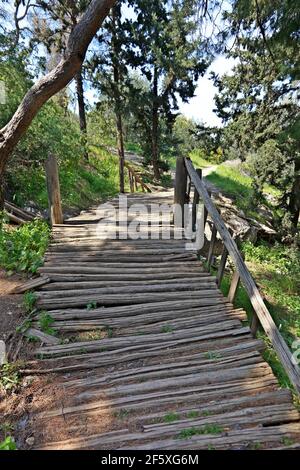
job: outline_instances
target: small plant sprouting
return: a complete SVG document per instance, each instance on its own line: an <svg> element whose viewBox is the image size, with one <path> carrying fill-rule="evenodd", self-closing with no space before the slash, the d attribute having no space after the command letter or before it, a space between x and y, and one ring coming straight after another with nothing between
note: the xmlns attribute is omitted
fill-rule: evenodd
<svg viewBox="0 0 300 470"><path fill-rule="evenodd" d="M286 446L290 446L290 445L294 444L294 441L290 438L286 436L285 435L282 439L282 444Z"/></svg>
<svg viewBox="0 0 300 470"><path fill-rule="evenodd" d="M166 325L162 327L161 332L162 333L172 333L174 329L172 325Z"/></svg>
<svg viewBox="0 0 300 470"><path fill-rule="evenodd" d="M5 363L1 366L0 371L0 387L4 389L6 391L10 391L18 387L20 383L20 377L18 367L19 366L15 363Z"/></svg>
<svg viewBox="0 0 300 470"><path fill-rule="evenodd" d="M112 338L114 333L113 329L112 328L108 326L106 329L107 335L108 338Z"/></svg>
<svg viewBox="0 0 300 470"><path fill-rule="evenodd" d="M29 291L24 294L23 300L23 304L27 313L31 313L33 310L34 309L37 298L36 294L33 292Z"/></svg>
<svg viewBox="0 0 300 470"><path fill-rule="evenodd" d="M192 411L187 412L186 416L188 416L186 417L190 419L194 419L198 417L199 417L200 414L199 411L195 410L190 410Z"/></svg>
<svg viewBox="0 0 300 470"><path fill-rule="evenodd" d="M97 301L92 301L88 303L86 307L86 309L89 310L87 311L92 310L97 308Z"/></svg>
<svg viewBox="0 0 300 470"><path fill-rule="evenodd" d="M205 355L206 358L209 359L214 360L222 358L222 355L219 353L215 351L208 351Z"/></svg>
<svg viewBox="0 0 300 470"><path fill-rule="evenodd" d="M221 434L224 430L222 427L216 424L209 424L199 428L192 428L184 429L179 433L178 438L181 439L188 439L195 435L212 434Z"/></svg>
<svg viewBox="0 0 300 470"><path fill-rule="evenodd" d="M261 449L262 445L260 442L252 442L250 445L250 449L253 450L257 450Z"/></svg>
<svg viewBox="0 0 300 470"><path fill-rule="evenodd" d="M9 436L7 436L4 441L0 442L0 451L3 450L17 450L17 447L13 437Z"/></svg>
<svg viewBox="0 0 300 470"><path fill-rule="evenodd" d="M211 411L207 410L203 410L201 413L202 416L210 416L211 415Z"/></svg>
<svg viewBox="0 0 300 470"><path fill-rule="evenodd" d="M120 410L115 412L114 415L116 418L121 419L125 419L129 416L130 412L130 411L126 409L122 409Z"/></svg>
<svg viewBox="0 0 300 470"><path fill-rule="evenodd" d="M41 312L39 315L38 325L43 332L47 334L55 336L56 332L51 326L54 322L55 321L53 317L47 312Z"/></svg>
<svg viewBox="0 0 300 470"><path fill-rule="evenodd" d="M171 412L167 414L164 417L164 422L169 423L171 423L180 419L180 415L177 413Z"/></svg>
<svg viewBox="0 0 300 470"><path fill-rule="evenodd" d="M31 329L32 324L32 320L30 318L26 318L21 325L17 326L16 328L16 332L18 333L22 333L24 334L30 327Z"/></svg>

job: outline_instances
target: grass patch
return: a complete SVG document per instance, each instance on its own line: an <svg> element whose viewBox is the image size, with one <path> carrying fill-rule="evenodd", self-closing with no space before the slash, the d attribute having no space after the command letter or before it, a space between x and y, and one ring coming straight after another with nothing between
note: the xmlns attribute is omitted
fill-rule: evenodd
<svg viewBox="0 0 300 470"><path fill-rule="evenodd" d="M180 419L180 415L177 413L171 413L173 412L166 414L163 419L165 423L171 423L176 421Z"/></svg>
<svg viewBox="0 0 300 470"><path fill-rule="evenodd" d="M192 428L184 429L178 434L178 438L181 439L188 439L196 435L213 434L221 434L224 430L222 427L216 424L209 424L199 428Z"/></svg>
<svg viewBox="0 0 300 470"><path fill-rule="evenodd" d="M193 419L198 418L200 415L199 411L193 410L188 412L187 412L186 416L188 417L186 418Z"/></svg>
<svg viewBox="0 0 300 470"><path fill-rule="evenodd" d="M37 297L35 293L30 291L28 292L26 292L23 297L23 304L26 311L28 313L32 312L35 306L36 300L37 302Z"/></svg>
<svg viewBox="0 0 300 470"><path fill-rule="evenodd" d="M279 244L272 245L265 243L261 243L256 246L248 242L244 242L242 247L247 265L255 280L258 283L260 291L264 298L268 309L274 321L286 342L292 350L292 343L300 337L300 255L299 250ZM258 333L258 337L264 340L266 344L266 349L263 354L264 359L269 363L281 386L293 389L289 379L268 338L261 329ZM238 308L243 308L247 313L250 323L253 315L253 309L247 293L243 286L239 286L234 304ZM226 275L222 282L221 289L225 297L228 293L232 276Z"/></svg>
<svg viewBox="0 0 300 470"><path fill-rule="evenodd" d="M17 450L17 447L13 437L9 436L8 436L3 440L5 441L0 442L0 450L6 450L10 451L13 450Z"/></svg>
<svg viewBox="0 0 300 470"><path fill-rule="evenodd" d="M49 313L45 312L41 312L39 315L38 323L39 327L44 333L54 336L56 335L56 330L54 330L51 326L54 322L55 321L54 319Z"/></svg>
<svg viewBox="0 0 300 470"><path fill-rule="evenodd" d="M200 150L193 150L189 155L196 169L197 168L202 169L210 167L214 164L210 162L203 157L203 152Z"/></svg>
<svg viewBox="0 0 300 470"><path fill-rule="evenodd" d="M166 325L161 328L161 333L172 333L174 329L172 325Z"/></svg>

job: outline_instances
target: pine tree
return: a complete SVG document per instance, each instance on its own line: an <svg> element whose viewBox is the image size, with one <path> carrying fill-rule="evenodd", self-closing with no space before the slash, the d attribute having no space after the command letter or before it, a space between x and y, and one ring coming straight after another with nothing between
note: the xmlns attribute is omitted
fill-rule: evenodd
<svg viewBox="0 0 300 470"><path fill-rule="evenodd" d="M134 45L133 50L135 55L134 63L149 82L150 86L148 96L141 97L151 104L151 157L155 178L160 179L159 160L160 154L159 145L160 119L164 119L171 127L174 123L178 106L178 95L184 102L193 96L198 78L205 72L209 64L209 56L206 50L201 49L201 40L198 33L199 24L194 20L199 7L199 2L190 0L129 0L128 4L133 7L136 14L136 19L133 23L131 31L131 40Z"/></svg>

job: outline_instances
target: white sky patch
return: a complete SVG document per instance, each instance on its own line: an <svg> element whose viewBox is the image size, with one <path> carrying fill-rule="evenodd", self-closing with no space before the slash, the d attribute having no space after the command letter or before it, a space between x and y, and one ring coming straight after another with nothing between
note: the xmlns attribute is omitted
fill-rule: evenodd
<svg viewBox="0 0 300 470"><path fill-rule="evenodd" d="M210 72L214 72L221 76L232 71L231 70L236 63L236 59L228 58L220 56L216 58L208 69L205 75L198 80L197 88L195 93L195 97L190 100L189 103L182 103L179 98L180 107L179 105L180 111L184 116L209 125L210 126L221 126L222 122L213 111L215 107L214 97L217 93L217 89L210 78Z"/></svg>

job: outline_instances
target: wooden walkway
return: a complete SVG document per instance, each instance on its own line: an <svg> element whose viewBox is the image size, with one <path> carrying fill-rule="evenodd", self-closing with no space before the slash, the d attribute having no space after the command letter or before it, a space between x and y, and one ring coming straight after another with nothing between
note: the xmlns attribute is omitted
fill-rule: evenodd
<svg viewBox="0 0 300 470"><path fill-rule="evenodd" d="M35 367L55 373L55 406L35 416L35 420L44 430L42 438L35 447L42 449L226 449L291 448L300 447L299 413L293 406L290 391L279 387L270 367L262 358L263 342L253 338L249 329L243 322L246 318L245 312L234 308L217 288L215 278L206 272L195 253L185 250L185 240L100 240L97 235L97 222L105 214L92 210L63 225L53 227L53 240L46 255L45 266L39 270L50 281L37 289L37 305L40 310L47 311L56 322L51 325L67 340L37 347L34 352L36 358ZM129 206L134 203L172 202L173 195L169 193L139 194L128 196ZM159 219L151 218L158 234L161 229ZM61 440L52 430L64 430ZM141 214L141 219L148 222L146 214ZM124 231L118 227L119 238ZM116 225L112 220L110 226L113 230ZM117 198L112 202L117 206Z"/></svg>

